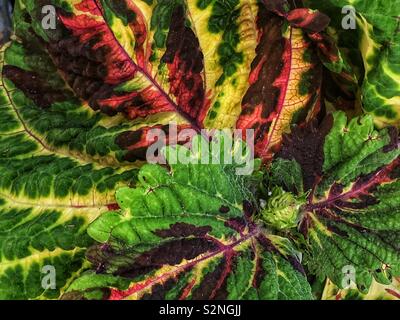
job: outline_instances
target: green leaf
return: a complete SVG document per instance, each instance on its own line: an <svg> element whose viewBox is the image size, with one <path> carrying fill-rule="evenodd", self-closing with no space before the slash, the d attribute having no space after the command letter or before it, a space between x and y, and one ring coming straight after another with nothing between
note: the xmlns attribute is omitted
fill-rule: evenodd
<svg viewBox="0 0 400 320"><path fill-rule="evenodd" d="M366 116L348 121L344 113L339 112L329 116L320 127L303 128L286 139L280 156L286 159L296 160L302 166L303 182L312 183L311 193L306 204L300 209L302 217L298 227L308 240L308 262L309 269L323 279L327 277L340 287L347 286L349 280L355 282L361 291L367 292L373 280L386 284L391 282L392 277L399 276L400 272L400 192L400 151L397 131L392 128L378 131L374 129L371 116ZM297 148L297 140L307 135L311 131L318 139L318 149L323 155L314 154L314 158L324 160L311 163L307 148ZM354 270L349 276L346 270Z"/></svg>
<svg viewBox="0 0 400 320"><path fill-rule="evenodd" d="M202 164L196 163L200 156L194 147L202 138L196 137L191 151L185 147L168 147L164 151L169 164L169 169L155 165L146 165L139 171L137 188L122 188L117 191L117 200L122 210L102 215L89 226L89 234L96 240L102 242L89 250L88 257L99 275L77 280L69 289L66 298L80 298L91 299L93 292L108 292L105 297L109 299L312 299L311 291L302 270L298 256L289 240L271 234L255 221L255 210L250 190L253 182L251 176L237 176L236 171L238 164ZM189 164L174 163L175 151L190 155L193 162ZM210 151L224 142L218 138L209 144ZM126 280L130 282L128 289L125 285ZM113 281L108 280L111 275L115 277ZM100 281L104 275L106 283Z"/></svg>

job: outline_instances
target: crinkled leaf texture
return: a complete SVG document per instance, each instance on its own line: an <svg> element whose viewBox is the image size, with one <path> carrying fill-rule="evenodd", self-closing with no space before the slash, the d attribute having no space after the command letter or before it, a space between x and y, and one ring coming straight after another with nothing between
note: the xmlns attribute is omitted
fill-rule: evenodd
<svg viewBox="0 0 400 320"><path fill-rule="evenodd" d="M289 132L295 123L309 122L320 109L323 66L333 68L340 59L338 55L330 55L322 31L329 22L325 15L310 10L292 8L286 0L259 1L255 0L171 1L39 0L17 0L14 18L14 41L1 49L0 120L0 298L34 299L59 297L69 287L69 294L89 298L137 298L154 297L177 298L312 298L296 254L288 241L268 233L254 219L254 205L247 182L232 173L234 166L172 166L168 169L152 165L143 167L139 176L140 181L136 189L122 189L115 204L115 189L135 184L137 172L134 166L146 160L146 149L155 140L147 139L149 130L161 128L170 144L169 122L177 122L178 129L225 128L256 129L256 153L266 162L280 149L283 134ZM104 244L91 249L89 256L98 269L70 285L86 266L83 261L84 251L94 242L86 233L87 225L101 215L90 230L90 236ZM42 7L48 4L55 6L57 17L56 29L44 29ZM46 289L44 266L55 266L57 289ZM296 180L284 184L302 190ZM134 197L142 207L132 204L130 197ZM116 208L119 203L122 211L107 212Z"/></svg>
<svg viewBox="0 0 400 320"><path fill-rule="evenodd" d="M296 161L300 166L302 171L304 190L310 190L308 201L302 208L299 228L307 240L309 246L307 263L309 268L323 279L327 277L340 287L347 286L346 273L354 269L354 280L361 292L367 292L373 279L385 284L390 284L392 277L400 275L400 154L397 129L392 128L375 131L372 116L366 116L348 121L344 113L338 112L327 116L320 126L315 125L302 128L285 137L282 150L278 157L287 160ZM286 185L293 187L290 180Z"/></svg>
<svg viewBox="0 0 400 320"><path fill-rule="evenodd" d="M122 210L105 213L90 225L89 234L100 243L87 252L96 272L88 272L72 284L65 295L65 299L264 299L312 299L312 294L297 254L288 240L271 234L255 222L251 191L252 177L236 175L237 164L224 165L210 164L174 164L170 162L168 169L157 165L144 165L137 176L140 182L135 188L123 188L117 191L117 200ZM171 160L173 147L165 149L166 159ZM188 148L181 146L181 152L191 154ZM199 155L192 151L191 156L195 160ZM214 141L211 146L222 142ZM202 138L196 137L194 143Z"/></svg>
<svg viewBox="0 0 400 320"><path fill-rule="evenodd" d="M268 36L257 51L261 30L257 25L260 17L268 16L263 3L256 0L172 1L18 0L14 9L14 41L1 49L0 116L0 298L32 299L57 298L83 268L84 251L92 242L85 232L86 226L103 212L116 206L114 196L116 188L134 183L137 171L131 164L143 163L148 145L154 141L146 139L148 131L155 128L163 130L169 141L168 123L176 122L179 130L187 128L234 128L242 109L241 102L251 85L248 80L251 72L253 84L257 76L256 59L265 60L268 55L263 48L268 46ZM292 110L312 110L319 93L318 62L313 58L301 63L301 48L296 48L296 59L287 59L291 46L307 40L300 27L293 31L297 38L292 42L287 42L277 28L272 38L280 43L281 49L275 61L286 60L295 68L297 62L303 73L315 79L315 85L298 90L303 98L296 101L296 108L291 108L276 128L286 128L274 135L275 142L290 127ZM278 88L290 88L291 96L299 81L299 74L292 78L286 63L284 72L272 76ZM56 29L44 29L42 7L49 4L56 6L57 20ZM42 268L47 265L54 266L57 274L56 290L44 289L41 282L45 275ZM288 104L264 107L269 95L261 97L263 116L275 109L283 110ZM285 18L271 15L267 19L278 19L281 26ZM264 139L268 131L260 130L257 139ZM254 90L248 96L261 96L261 91Z"/></svg>

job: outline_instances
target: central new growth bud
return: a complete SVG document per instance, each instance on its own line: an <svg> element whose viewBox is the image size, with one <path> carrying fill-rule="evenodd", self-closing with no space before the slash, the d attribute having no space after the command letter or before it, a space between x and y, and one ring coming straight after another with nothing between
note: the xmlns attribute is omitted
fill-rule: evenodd
<svg viewBox="0 0 400 320"><path fill-rule="evenodd" d="M264 221L269 225L277 229L282 230L294 228L297 226L299 219L299 215L301 206L305 203L305 197L297 197L290 193L285 191L280 188L274 188L267 202L266 207L262 211L262 217Z"/></svg>

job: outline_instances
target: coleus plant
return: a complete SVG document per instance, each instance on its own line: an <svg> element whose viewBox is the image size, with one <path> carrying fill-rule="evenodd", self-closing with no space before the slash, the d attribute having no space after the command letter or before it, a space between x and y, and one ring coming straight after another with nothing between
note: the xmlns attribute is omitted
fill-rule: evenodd
<svg viewBox="0 0 400 320"><path fill-rule="evenodd" d="M257 210L253 198L252 185L260 179L252 176L236 176L237 163L226 165L212 164L206 165L198 164L201 154L186 149L196 163L192 165L173 164L167 169L154 164L142 166L138 178L139 182L135 188L123 188L117 191L116 197L121 210L103 214L89 228L88 232L99 244L89 250L88 257L97 271L86 273L71 285L64 298L102 298L119 299L123 298L146 299L301 299L312 297L298 254L290 242L286 239L269 232L255 220ZM174 146L164 150L167 161L172 157ZM221 137L216 136L210 146L223 143ZM192 144L199 144L200 137L193 138Z"/></svg>
<svg viewBox="0 0 400 320"><path fill-rule="evenodd" d="M99 243L88 251L87 257L92 262L93 270L85 273L70 286L64 298L111 299L311 299L311 289L306 280L301 261L310 273L322 279L328 278L338 286L343 286L344 268L350 265L354 270L354 283L361 292L368 292L373 280L389 285L400 272L399 227L399 170L400 152L396 129L375 131L371 116L348 121L344 113L329 114L320 125L312 124L303 128L298 128L285 137L282 150L277 154L270 173L264 176L263 186L268 192L259 196L265 203L260 208L254 198L254 183L260 182L258 175L240 179L234 173L235 165L172 165L168 168L148 164L139 171L139 184L134 188L122 188L117 193L117 201L122 209L104 214L89 227L89 234ZM164 152L169 160L169 147Z"/></svg>
<svg viewBox="0 0 400 320"><path fill-rule="evenodd" d="M13 41L1 49L0 118L0 298L28 299L69 298L101 299L143 298L312 299L313 295L306 275L330 279L341 286L341 265L355 265L359 289L366 291L373 278L385 283L398 273L398 201L396 197L398 145L396 129L374 130L371 117L349 122L341 112L329 116L320 124L317 119L324 114L324 73L330 73L351 78L347 62L325 31L330 19L320 12L303 8L301 1L215 0L184 1L180 0L30 0L16 2ZM196 130L234 128L255 130L255 152L263 164L252 177L238 177L234 172L238 165L144 165L147 147L156 141L148 138L148 132L156 128L165 131L167 144L186 143L170 139L168 129L171 122L177 123L178 131L188 128ZM56 290L42 286L43 267L49 265L56 269ZM57 16L55 28L43 28L43 7L51 5ZM172 146L163 150L167 159ZM202 139L196 135L192 143Z"/></svg>

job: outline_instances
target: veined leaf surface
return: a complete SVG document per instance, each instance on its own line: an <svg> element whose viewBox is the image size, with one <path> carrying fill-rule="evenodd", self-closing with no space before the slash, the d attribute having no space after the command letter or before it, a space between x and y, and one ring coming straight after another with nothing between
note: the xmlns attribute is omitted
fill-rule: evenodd
<svg viewBox="0 0 400 320"><path fill-rule="evenodd" d="M320 104L322 73L322 64L318 58L316 45L310 38L305 30L312 29L314 36L325 27L326 21L323 16L315 15L307 9L283 10L290 7L286 1L266 1L266 6L260 5L257 26L260 40L256 51L257 55L251 66L252 70L249 79L250 87L242 102L242 112L237 123L237 128L250 128L255 129L256 153L265 160L270 159L275 152L279 150L283 134L289 132L293 124L315 117L320 108Z"/></svg>
<svg viewBox="0 0 400 320"><path fill-rule="evenodd" d="M58 20L56 30L43 30L40 25L43 18L41 11L44 2L40 0L31 0L20 4L21 12L19 20L27 21L26 30L17 32L18 36L25 39L39 36L58 71L77 95L93 109L111 115L122 114L136 124L140 130L128 131L120 135L116 142L121 148L129 151L124 159L130 161L143 160L143 154L149 144L146 138L147 131L155 126L169 134L167 124L176 121L179 129L224 128L256 129L256 153L267 161L279 147L283 133L290 132L291 125L314 117L319 110L321 92L322 68L318 54L321 40L318 35L326 26L329 19L322 14L304 9L292 10L285 0L288 12L277 10L270 4L283 2L277 0L266 2L256 0L202 1L165 0L145 1L120 0L115 2L96 0L77 0L47 1L56 7Z"/></svg>
<svg viewBox="0 0 400 320"><path fill-rule="evenodd" d="M327 117L319 127L313 126L300 129L285 137L282 150L279 155L281 158L298 162L302 170L304 190L311 190L308 201L300 211L300 220L299 229L308 240L310 258L308 262L309 268L322 278L327 277L340 287L347 286L346 273L351 269L355 277L350 279L355 282L361 291L367 292L373 279L389 285L393 277L400 275L400 236L399 215L400 211L399 184L400 152L397 130L393 128L375 131L371 115L348 121L344 113L339 112Z"/></svg>
<svg viewBox="0 0 400 320"><path fill-rule="evenodd" d="M88 257L97 273L87 273L73 283L64 297L86 299L95 298L120 299L311 299L312 295L298 257L289 240L271 234L255 221L255 209L250 201L250 178L236 175L237 164L230 165L174 164L170 162L170 169L154 165L145 165L138 174L140 183L135 189L125 188L118 190L117 197L121 210L107 213L98 218L89 228L89 234L100 243L89 250ZM180 152L190 154L193 160L200 156L184 147L179 147ZM169 146L165 153L168 160L172 159L173 148ZM215 140L211 145L222 143ZM200 140L195 138L194 143Z"/></svg>
<svg viewBox="0 0 400 320"><path fill-rule="evenodd" d="M148 144L145 133L152 128L161 128L170 121L176 121L183 129L186 125L172 110L160 108L159 114L151 118L151 112L144 112L143 100L134 101L135 89L130 98L138 105L136 113L129 112L125 105L116 112L126 111L129 121L119 117L109 117L90 111L88 105L109 114L114 113L115 102L125 102L126 95L118 93L118 86L135 86L133 66L137 63L138 67L144 68L151 57L144 57L147 51L142 47L140 17L121 29L132 30L136 37L135 52L129 57L124 52L132 43L126 33L114 35L113 30L125 18L132 19L132 10L118 6L111 8L105 3L90 1L17 1L14 15L16 40L2 49L1 70L1 165L0 182L1 222L1 265L0 294L2 298L30 299L39 298L57 298L71 280L83 269L84 251L92 242L86 233L86 225L103 212L115 207L115 188L135 180L136 170L125 161L145 160L145 151ZM43 17L41 10L47 4L57 5L58 21L57 30L43 30L41 23ZM155 17L155 26L161 28L159 36L167 35L172 12L168 13L170 2L160 1L159 18ZM45 289L41 282L45 275L42 268L49 265L56 269L56 289ZM170 33L172 38L175 31L188 36L191 44L196 50L196 40L191 39L192 34L185 25L173 25L176 30ZM199 88L199 75L195 74L188 82L194 79L196 92L201 91L203 83ZM163 14L169 15L167 26L160 26L156 19L164 21ZM196 68L189 60L197 56L187 55L187 66ZM131 121L138 116L147 116L146 121ZM175 15L182 15L182 6L177 6ZM186 99L186 93L178 90L179 98ZM157 95L156 103L165 104ZM135 78L139 81L143 80L143 76ZM180 102L187 107L187 101ZM180 24L183 19L176 19Z"/></svg>
<svg viewBox="0 0 400 320"><path fill-rule="evenodd" d="M0 80L0 299L25 299L58 298L71 281L84 269L84 258L86 249L92 242L86 232L87 225L100 214L116 206L114 196L115 188L126 185L135 179L137 170L119 161L125 153L114 142L116 135L130 127L125 124L115 125L103 116L94 113L81 104L63 84L52 68L52 64L40 50L25 55L27 47L15 42L0 49L0 71L3 76ZM48 271L48 266L55 268L55 287L46 289L47 281L42 282ZM36 66L43 66L38 73L31 70Z"/></svg>
<svg viewBox="0 0 400 320"><path fill-rule="evenodd" d="M114 2L95 0L67 1L51 1L56 6L59 19L56 31L39 32L47 42L50 55L77 95L87 101L92 108L110 114L123 113L131 120L156 116L160 117L166 113L176 113L179 118L197 128L207 127L230 128L234 125L240 110L239 105L246 89L250 63L254 58L254 49L257 42L254 18L257 12L256 0L204 1L137 1L123 0ZM30 1L25 6L31 16L40 18L41 1Z"/></svg>
<svg viewBox="0 0 400 320"><path fill-rule="evenodd" d="M18 0L16 4L14 41L1 49L0 111L0 298L30 299L55 298L120 299L164 298L169 299L310 299L312 295L300 263L301 258L288 239L274 235L260 222L251 180L234 174L237 165L174 165L171 160L168 167L146 165L139 172L132 163L146 161L146 150L153 141L148 139L149 129L161 129L169 137L169 122L176 122L179 130L187 128L253 128L256 132L256 153L266 162L280 149L283 134L290 132L295 123L311 120L320 109L322 66L336 70L342 63L338 54L330 56L323 30L329 22L323 14L303 8L291 8L287 1L227 0L194 1L174 0L135 1L129 0ZM336 132L343 121L340 115L335 121L327 122L319 129L313 128L307 143L301 140L311 127L296 128L291 141L285 140L281 156L291 161L276 166L278 171L296 161L290 172L304 177L303 186L288 174L276 177L275 182L299 192L314 189L301 219L301 229L310 241L313 258L324 259L324 255L318 256L319 247L328 247L336 236L367 234L370 240L386 231L397 242L398 227L388 208L395 207L397 175L397 142L393 131L383 131L376 135L369 120L350 124L365 139L366 151L356 156L354 151L362 145L357 138L344 139L345 153L338 152ZM376 260L366 255L370 264L355 258L362 276L358 283L367 287L370 274L364 269L382 262L382 273L397 272L397 246L381 252L362 242L362 248L372 252ZM42 7L48 4L56 7L57 23L55 29L44 29ZM370 214L381 202L388 219L378 227L370 225ZM45 268L55 267L56 289L44 287ZM84 253L94 240L103 244L92 246L87 255L94 269L79 277L90 265L84 262ZM371 204L354 190L360 183L361 193L367 190L377 202ZM329 265L320 273L337 281L337 270ZM337 219L336 206L350 215ZM381 191L391 193L391 202L382 196ZM364 213L363 219L353 213L356 209ZM337 198L357 204L342 204ZM304 143L292 147L297 138ZM184 153L191 153L183 147L177 147ZM364 129L372 135L366 139ZM85 231L90 222L89 236Z"/></svg>

